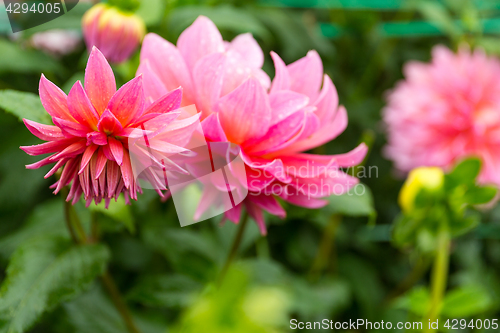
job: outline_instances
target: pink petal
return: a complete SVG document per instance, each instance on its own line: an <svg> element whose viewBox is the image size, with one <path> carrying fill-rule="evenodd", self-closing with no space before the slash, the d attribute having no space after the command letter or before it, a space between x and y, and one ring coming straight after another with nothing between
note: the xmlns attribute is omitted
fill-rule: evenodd
<svg viewBox="0 0 500 333"><path fill-rule="evenodd" d="M31 120L23 119L24 123L30 132L37 137L45 141L52 141L64 138L61 129L55 126L46 125L37 123Z"/></svg>
<svg viewBox="0 0 500 333"><path fill-rule="evenodd" d="M252 202L253 201L246 200L245 203L249 216L253 218L257 224L259 228L260 232L263 236L267 235L267 231L263 215L262 208Z"/></svg>
<svg viewBox="0 0 500 333"><path fill-rule="evenodd" d="M260 170L253 169L247 166L246 168L247 184L242 184L247 186L249 191L258 192L262 191L273 182L276 178L268 173L265 173Z"/></svg>
<svg viewBox="0 0 500 333"><path fill-rule="evenodd" d="M306 112L306 119L304 125L304 127L300 136L298 139L298 141L309 138L309 137L317 132L321 125L319 118L318 118L314 112Z"/></svg>
<svg viewBox="0 0 500 333"><path fill-rule="evenodd" d="M286 90L290 89L291 81L290 75L288 69L286 65L280 57L275 52L271 52L271 56L274 62L275 70L275 77L272 82L271 86L270 93L275 93L281 90Z"/></svg>
<svg viewBox="0 0 500 333"><path fill-rule="evenodd" d="M292 166L296 167L295 169L300 171L300 167L305 163L309 162L308 166L312 166L316 167L321 166L327 167L331 166L346 167L351 167L360 164L364 159L368 150L368 148L365 143L361 143L360 145L351 151L343 154L331 155L295 154L297 155L282 157L284 163L288 166ZM296 174L298 176L303 177L305 176Z"/></svg>
<svg viewBox="0 0 500 333"><path fill-rule="evenodd" d="M231 41L230 45L230 49L235 51L239 53L250 67L257 69L262 67L264 63L264 55L262 50L257 42L253 37L251 33L245 33L237 36Z"/></svg>
<svg viewBox="0 0 500 333"><path fill-rule="evenodd" d="M64 149L68 146L72 144L75 140L60 140L56 141L52 141L44 143L38 145L26 146L19 147L28 154L34 156L48 153L52 153L60 151Z"/></svg>
<svg viewBox="0 0 500 333"><path fill-rule="evenodd" d="M36 169L46 165L54 163L52 160L49 159L54 155L51 155L37 162L27 165L26 166L27 169ZM22 150L22 147L21 148Z"/></svg>
<svg viewBox="0 0 500 333"><path fill-rule="evenodd" d="M253 72L252 68L248 65L242 56L238 53L234 51L230 50L225 53L225 60L223 69L224 73L222 83L221 97L229 93L235 89L251 76Z"/></svg>
<svg viewBox="0 0 500 333"><path fill-rule="evenodd" d="M60 179L59 178L58 184L54 192L56 195L60 190L61 188L69 184L74 177L77 170L77 160L73 159L70 159L66 164L62 171Z"/></svg>
<svg viewBox="0 0 500 333"><path fill-rule="evenodd" d="M217 105L219 112L219 119L229 141L236 144L240 144L250 139L263 136L268 130L271 120L271 112L267 93L256 79L250 78L241 85L234 91L220 99Z"/></svg>
<svg viewBox="0 0 500 333"><path fill-rule="evenodd" d="M75 120L66 120L54 117L53 116L52 120L55 125L60 128L65 136L72 137L74 136L79 137L86 137L88 133L92 131L87 125L83 125L74 121Z"/></svg>
<svg viewBox="0 0 500 333"><path fill-rule="evenodd" d="M343 132L347 126L348 120L347 113L344 107L340 106L338 111L334 119L328 123L324 124L317 132L313 134L310 138L298 141L280 151L274 153L289 154L304 151L314 148L332 140Z"/></svg>
<svg viewBox="0 0 500 333"><path fill-rule="evenodd" d="M99 116L94 107L91 103L86 94L79 80L73 86L68 95L68 102L69 110L74 119L79 123L83 125L86 125L93 129L97 129L97 124Z"/></svg>
<svg viewBox="0 0 500 333"><path fill-rule="evenodd" d="M87 147L85 141L78 141L70 145L57 154L53 155L51 158L51 160L55 161L62 158L71 158L83 153Z"/></svg>
<svg viewBox="0 0 500 333"><path fill-rule="evenodd" d="M157 113L161 114L176 110L180 107L182 98L182 88L178 88L165 94L159 98L149 107L147 109L144 113Z"/></svg>
<svg viewBox="0 0 500 333"><path fill-rule="evenodd" d="M98 113L98 114L102 114L107 106L111 98L116 91L116 87L115 78L112 70L103 54L94 46L90 54L86 67L84 84L87 95Z"/></svg>
<svg viewBox="0 0 500 333"><path fill-rule="evenodd" d="M207 139L213 142L228 142L227 138L220 124L218 113L213 113L204 119L201 123L204 135Z"/></svg>
<svg viewBox="0 0 500 333"><path fill-rule="evenodd" d="M44 75L42 74L39 85L39 93L42 105L45 109L51 116L61 118L68 120L74 120L70 113L68 109L68 105L67 98L66 94L54 84L50 81L46 79Z"/></svg>
<svg viewBox="0 0 500 333"><path fill-rule="evenodd" d="M108 138L106 134L101 132L91 132L87 134L87 145L90 145L91 143L102 146L107 145L108 142Z"/></svg>
<svg viewBox="0 0 500 333"><path fill-rule="evenodd" d="M291 81L291 90L307 95L311 101L315 101L318 95L321 86L323 75L323 65L320 57L316 51L313 50L308 52L306 56L287 66Z"/></svg>
<svg viewBox="0 0 500 333"><path fill-rule="evenodd" d="M304 111L300 111L293 114L275 125L271 126L265 136L261 138L250 140L245 143L245 151L253 155L261 155L284 148L283 145L293 138L299 136L306 120L306 114Z"/></svg>
<svg viewBox="0 0 500 333"><path fill-rule="evenodd" d="M305 95L291 91L287 90L283 90L276 92L269 95L270 104L272 111L272 118L271 125L273 125L284 120L286 118L303 108L309 103L309 98Z"/></svg>
<svg viewBox="0 0 500 333"><path fill-rule="evenodd" d="M183 97L185 106L194 103L194 89L190 73L185 61L178 49L172 44L161 37L153 33L149 33L144 38L140 56L141 62L140 72L138 69L138 74L147 68L141 66L144 61L148 61L152 71L160 80L168 91L172 90L182 85L184 93ZM144 86L149 90L150 86ZM146 90L146 95L150 94Z"/></svg>
<svg viewBox="0 0 500 333"><path fill-rule="evenodd" d="M241 212L242 204L238 204L233 208L229 210L224 213L225 217L226 218L230 220L232 222L237 224L238 223L239 223Z"/></svg>
<svg viewBox="0 0 500 333"><path fill-rule="evenodd" d="M128 153L124 148L123 153L123 163L121 166L121 171L124 184L125 187L128 188L132 186L134 186L134 176L132 167L129 154Z"/></svg>
<svg viewBox="0 0 500 333"><path fill-rule="evenodd" d="M146 106L150 105L156 100L167 93L167 89L164 84L159 78L157 74L152 70L148 59L144 59L146 60L142 60L137 71L136 76L142 75L143 79L143 82L145 98Z"/></svg>
<svg viewBox="0 0 500 333"><path fill-rule="evenodd" d="M246 154L242 153L241 156L246 165L258 172L262 172L264 177L267 179L275 178L280 181L286 183L290 182L290 177L286 173L283 163L281 159L272 159L272 160L261 158L254 156L249 156Z"/></svg>
<svg viewBox="0 0 500 333"><path fill-rule="evenodd" d="M114 162L111 162L107 163L106 173L107 187L107 191L108 197L112 197L119 182L121 178L119 166L115 163Z"/></svg>
<svg viewBox="0 0 500 333"><path fill-rule="evenodd" d="M44 177L46 179L48 178L57 172L67 161L66 159L62 159L58 161Z"/></svg>
<svg viewBox="0 0 500 333"><path fill-rule="evenodd" d="M114 115L122 125L124 127L126 126L134 120L139 118L143 112L144 102L144 96L142 84L142 77L140 76L131 80L120 88L111 99L108 105L108 108Z"/></svg>
<svg viewBox="0 0 500 333"><path fill-rule="evenodd" d="M261 194L262 195L255 196L251 195L247 198L261 208L265 210L271 214L277 216L282 219L286 217L286 213L274 196Z"/></svg>
<svg viewBox="0 0 500 333"><path fill-rule="evenodd" d="M91 145L89 146L88 146L82 156L81 164L80 165L80 169L78 173L81 174L86 166L87 166L90 160L99 146L95 145Z"/></svg>
<svg viewBox="0 0 500 333"><path fill-rule="evenodd" d="M204 118L212 112L214 103L220 98L224 74L224 69L226 58L227 57L223 54L218 53L209 55L203 58L198 62L193 71L193 79L195 84L197 95L197 106L201 109L197 112L201 112Z"/></svg>
<svg viewBox="0 0 500 333"><path fill-rule="evenodd" d="M120 167L123 163L123 159L124 151L123 145L119 141L112 137L108 137L108 139L109 147L114 158L114 159L117 163Z"/></svg>
<svg viewBox="0 0 500 333"><path fill-rule="evenodd" d="M99 148L97 155L96 168L96 173L95 177L96 179L99 178L104 169L104 168L106 165L107 159L103 151L103 148ZM104 189L101 190L104 191Z"/></svg>
<svg viewBox="0 0 500 333"><path fill-rule="evenodd" d="M288 196L282 195L283 199L297 206L303 207L311 209L316 209L321 208L327 205L329 201L310 197L301 193L296 192L291 190Z"/></svg>
<svg viewBox="0 0 500 333"><path fill-rule="evenodd" d="M219 31L213 22L205 16L199 16L192 25L182 32L177 42L177 48L185 60L187 65L191 69L193 69L198 61L205 56L217 52L224 52L224 46L222 37Z"/></svg>
<svg viewBox="0 0 500 333"><path fill-rule="evenodd" d="M98 130L107 134L113 134L117 135L119 133L123 130L123 127L115 116L110 111L106 109L102 114L97 125Z"/></svg>
<svg viewBox="0 0 500 333"><path fill-rule="evenodd" d="M314 104L317 108L316 114L322 122L328 122L335 117L335 115L338 109L338 96L337 91L334 85L329 76L325 74L324 76L323 87L319 96L317 100Z"/></svg>

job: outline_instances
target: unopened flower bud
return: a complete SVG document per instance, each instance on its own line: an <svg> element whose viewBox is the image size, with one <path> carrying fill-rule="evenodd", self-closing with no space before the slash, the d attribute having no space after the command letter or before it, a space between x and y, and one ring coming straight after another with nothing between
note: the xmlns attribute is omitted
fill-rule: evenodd
<svg viewBox="0 0 500 333"><path fill-rule="evenodd" d="M411 171L400 192L399 197L399 203L404 212L411 211L414 207L415 201L418 194L421 190L436 191L442 188L444 181L444 173L442 169L438 167L418 167Z"/></svg>
<svg viewBox="0 0 500 333"><path fill-rule="evenodd" d="M129 58L145 35L145 25L140 17L132 13L124 12L117 8L102 3L94 6L84 14L82 22L83 33L87 47L90 51L94 45L101 50L101 51L109 61L116 63L122 62Z"/></svg>

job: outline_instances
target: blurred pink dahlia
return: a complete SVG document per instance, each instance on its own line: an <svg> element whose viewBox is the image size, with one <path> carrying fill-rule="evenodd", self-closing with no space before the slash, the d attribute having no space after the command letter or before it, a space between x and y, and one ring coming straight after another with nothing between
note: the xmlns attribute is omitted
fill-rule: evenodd
<svg viewBox="0 0 500 333"><path fill-rule="evenodd" d="M343 194L359 181L339 169L354 166L362 161L368 148L363 144L347 154L325 156L302 153L323 144L342 134L347 125L346 109L338 105L338 95L330 78L323 74L322 62L316 51L310 51L307 56L287 66L276 53L272 53L276 69L276 75L271 85L267 75L260 69L264 58L262 50L250 34L239 35L230 43L224 42L217 28L208 18L201 16L181 34L176 47L153 33L145 37L141 52L141 62L138 72L144 75L146 95L153 100L158 96L179 85L184 86L183 105L195 103L202 116L202 126L207 140L213 142L229 142L239 145L246 170L246 176L236 175L241 183L248 188L249 194L241 204L225 213L226 218L238 224L242 206L245 206L250 216L257 222L262 234L266 233L263 210L283 218L286 213L276 198L280 197L293 204L311 208L316 208L326 205L327 201L320 199L333 194ZM199 208L209 207L214 196L210 193L204 193Z"/></svg>
<svg viewBox="0 0 500 333"><path fill-rule="evenodd" d="M67 200L76 203L83 194L88 206L94 199L96 204L104 199L107 206L111 198L116 198L123 192L128 203L130 197L137 200L137 192L141 190L133 174L129 152L129 137L141 129L142 124L160 119L157 134L161 134L169 150L174 145L170 142L181 142L175 137L180 128L192 133L192 128L186 127L187 123L176 119L178 112L172 111L179 107L182 93L180 89L173 90L146 107L141 76L135 78L116 90L115 78L111 68L101 52L95 46L91 52L85 72L85 89L78 80L67 95L42 75L39 90L42 105L51 116L55 126L42 124L24 119L25 124L32 134L48 142L37 145L20 147L30 155L52 154L36 163L27 165L27 169L35 169L52 163L56 163L44 178L49 177L62 167L62 172L59 179L52 187L57 194L64 186L72 184Z"/></svg>
<svg viewBox="0 0 500 333"><path fill-rule="evenodd" d="M437 46L433 49L431 63L410 62L404 67L405 80L399 83L388 96L388 103L383 113L383 118L388 130L388 144L385 150L386 156L395 162L396 169L405 172L420 166L436 166L448 169L459 160L469 156L477 156L483 160L483 168L479 178L481 182L500 184L500 62L495 58L489 57L481 50L470 51L467 47L462 47L456 54L443 46Z"/></svg>

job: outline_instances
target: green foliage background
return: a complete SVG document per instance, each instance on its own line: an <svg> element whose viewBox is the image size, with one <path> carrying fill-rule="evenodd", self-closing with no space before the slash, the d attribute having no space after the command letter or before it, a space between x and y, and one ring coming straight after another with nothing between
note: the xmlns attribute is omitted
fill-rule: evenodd
<svg viewBox="0 0 500 333"><path fill-rule="evenodd" d="M219 227L220 218L183 228L179 226L172 202L162 203L155 194L148 191L129 207L118 201L109 212L98 207L93 210L103 235L101 244L71 245L64 221L62 198L53 196L48 186L55 180L42 178L49 168L28 171L24 166L37 160L20 151L19 146L39 143L18 120L19 115L41 122L36 93L41 72L67 91L76 80L82 77L87 57L83 44L72 54L56 59L30 47L28 39L33 33L56 28L79 30L81 17L90 4L82 3L61 18L24 32L15 38L0 37L0 109L0 115L0 332L126 332L126 327L97 278L108 264L141 332L288 332L290 318L306 321L364 319L372 321L418 321L425 315L429 294L428 288L433 251L392 242L393 225L399 213L397 196L403 181L382 154L386 134L380 120L386 92L402 77L402 65L409 60L429 60L431 47L440 43L455 49L461 42L483 47L491 54L500 53L500 2L491 0L375 1L326 0L322 1L277 0L187 1L142 0L137 13L146 21L148 29L175 43L180 33L200 14L213 19L227 41L240 33L251 32L261 45L266 55L265 70L273 77L273 67L269 52L273 49L289 64L315 48L322 57L326 74L330 74L349 115L349 127L339 138L313 152L323 154L347 152L363 140L371 146L365 167L376 166L370 177L360 179L370 190L360 197L332 197L327 208L312 211L288 205L285 221L267 215L268 237L262 238L253 222L248 225L239 254L240 258L219 289L215 283L236 232L236 226L230 223ZM479 213L480 223L472 230L453 240L449 276L449 292L444 300L442 318L491 319L500 317L500 208ZM129 61L114 68L119 86L133 77L139 61L136 53ZM75 209L89 234L91 214L80 202Z"/></svg>

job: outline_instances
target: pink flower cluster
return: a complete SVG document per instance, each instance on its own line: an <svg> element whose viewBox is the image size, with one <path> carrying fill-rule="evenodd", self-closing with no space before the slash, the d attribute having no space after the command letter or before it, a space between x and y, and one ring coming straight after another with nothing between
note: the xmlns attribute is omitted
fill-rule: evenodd
<svg viewBox="0 0 500 333"><path fill-rule="evenodd" d="M77 200L82 193L87 201L115 198L122 192L135 199L140 188L131 175L128 148L125 142L132 129L136 129L147 120L171 112L180 105L184 106L195 104L200 114L206 140L214 142L229 142L239 145L246 169L246 179L240 181L248 188L249 194L242 204L224 214L229 220L238 223L243 205L257 223L262 233L266 233L263 211L282 217L286 214L276 197L297 205L316 209L328 203L323 198L332 194L334 188L341 188L341 194L357 183L356 179L342 172L339 168L354 166L363 160L368 147L362 144L349 153L338 155L316 155L304 153L337 137L348 126L346 109L339 105L337 92L330 78L324 74L321 59L315 51L311 51L303 58L287 66L277 54L271 53L277 73L272 81L262 69L265 54L250 34L239 35L232 42L225 42L215 25L208 18L201 16L183 32L176 46L154 34L148 34L144 40L137 77L116 91L112 71L100 53L94 48L88 63L84 89L78 81L67 96L42 76L40 94L44 107L52 115L55 126L43 125L25 121L32 133L49 142L38 146L22 147L29 154L56 153L29 167L34 168L57 161L49 175L64 166L60 180L55 184L56 192L72 181L72 189L68 199ZM175 133L160 136L181 146L180 141L173 138L185 122L180 121ZM178 88L183 89L181 102Z"/></svg>
<svg viewBox="0 0 500 333"><path fill-rule="evenodd" d="M469 156L479 156L483 162L483 168L479 178L481 182L500 185L500 105L500 62L495 58L489 57L481 50L472 51L464 47L456 54L443 46L438 46L433 49L431 63L411 62L404 67L405 78L388 96L388 104L384 111L384 119L388 132L388 144L385 151L387 157L393 160L397 169L404 172L420 166L436 166L448 169L458 161Z"/></svg>

